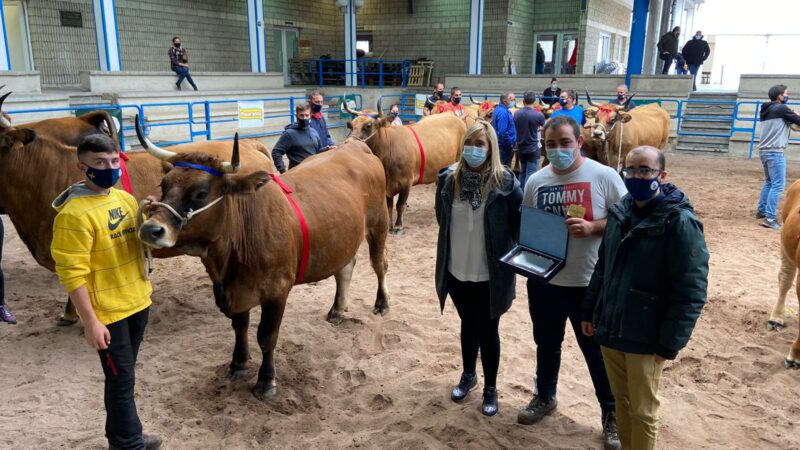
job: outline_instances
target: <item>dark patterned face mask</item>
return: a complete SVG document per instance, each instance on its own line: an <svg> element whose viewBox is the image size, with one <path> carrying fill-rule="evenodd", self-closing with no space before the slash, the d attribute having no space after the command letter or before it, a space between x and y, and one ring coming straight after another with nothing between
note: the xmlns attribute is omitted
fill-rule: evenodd
<svg viewBox="0 0 800 450"><path fill-rule="evenodd" d="M474 211L481 206L482 201L481 190L482 173L473 171L466 168L462 168L461 173L461 183L460 200L468 202Z"/></svg>

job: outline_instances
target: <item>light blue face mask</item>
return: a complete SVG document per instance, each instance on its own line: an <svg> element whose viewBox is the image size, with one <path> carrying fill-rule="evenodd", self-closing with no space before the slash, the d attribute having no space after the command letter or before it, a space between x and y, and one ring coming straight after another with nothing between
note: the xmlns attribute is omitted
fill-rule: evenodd
<svg viewBox="0 0 800 450"><path fill-rule="evenodd" d="M566 170L575 162L575 155L574 148L555 148L553 149L546 149L548 161L553 165L554 168L560 170Z"/></svg>
<svg viewBox="0 0 800 450"><path fill-rule="evenodd" d="M462 153L462 157L467 164L472 168L477 168L481 166L486 161L487 157L487 149L485 148L473 146L464 146Z"/></svg>

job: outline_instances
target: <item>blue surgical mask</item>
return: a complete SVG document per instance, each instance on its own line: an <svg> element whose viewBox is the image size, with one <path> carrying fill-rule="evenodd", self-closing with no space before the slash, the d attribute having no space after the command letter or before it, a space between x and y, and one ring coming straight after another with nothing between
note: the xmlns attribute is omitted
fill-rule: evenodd
<svg viewBox="0 0 800 450"><path fill-rule="evenodd" d="M695 35L694 38L696 40L700 40L704 37L701 35Z"/></svg>
<svg viewBox="0 0 800 450"><path fill-rule="evenodd" d="M87 169L85 173L88 180L100 187L106 189L110 188L116 184L121 176L121 168L113 169L97 169L87 166Z"/></svg>
<svg viewBox="0 0 800 450"><path fill-rule="evenodd" d="M548 159L553 166L555 168L559 170L566 170L575 162L575 155L574 148L555 148L546 150Z"/></svg>
<svg viewBox="0 0 800 450"><path fill-rule="evenodd" d="M508 106L509 109L517 107L516 106L516 102L511 102Z"/></svg>
<svg viewBox="0 0 800 450"><path fill-rule="evenodd" d="M561 106L564 107L566 106L568 102L567 100L563 98L559 98L559 100L558 101Z"/></svg>
<svg viewBox="0 0 800 450"><path fill-rule="evenodd" d="M639 201L645 201L654 197L660 188L660 182L658 176L654 179L644 179L633 177L635 178L625 178L624 182L628 191L634 200Z"/></svg>
<svg viewBox="0 0 800 450"><path fill-rule="evenodd" d="M473 146L467 146L465 145L462 152L462 157L467 164L472 168L477 168L481 166L486 161L487 157L487 149L485 148Z"/></svg>

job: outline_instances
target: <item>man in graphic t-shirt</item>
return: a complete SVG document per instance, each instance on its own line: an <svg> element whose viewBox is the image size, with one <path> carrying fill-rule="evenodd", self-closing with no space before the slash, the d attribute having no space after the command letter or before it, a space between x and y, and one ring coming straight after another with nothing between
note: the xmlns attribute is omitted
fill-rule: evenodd
<svg viewBox="0 0 800 450"><path fill-rule="evenodd" d="M620 445L616 430L615 402L606 373L599 345L581 332L581 307L594 269L610 206L621 199L627 192L622 179L613 169L582 156L580 151L583 141L578 123L567 115L550 118L543 128L544 143L550 165L535 173L527 181L522 204L565 217L570 236L565 266L548 284L541 284L529 278L528 283L529 309L533 325L534 340L537 346L537 362L533 400L518 413L518 423L532 424L557 408L556 390L566 323L569 319L589 370L602 413L603 438L607 449L618 449Z"/></svg>

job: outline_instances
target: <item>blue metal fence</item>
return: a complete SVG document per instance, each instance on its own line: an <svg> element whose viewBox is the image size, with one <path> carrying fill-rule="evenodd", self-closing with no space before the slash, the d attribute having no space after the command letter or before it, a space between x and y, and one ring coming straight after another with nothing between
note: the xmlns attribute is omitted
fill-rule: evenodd
<svg viewBox="0 0 800 450"><path fill-rule="evenodd" d="M361 59L353 60L341 59L324 59L312 60L308 62L308 69L313 81L321 87L335 85L346 85L345 81L348 75L357 75L359 85L363 88L367 86L377 86L382 88L386 85L406 87L408 75L412 61L405 60ZM348 64L355 62L357 69L353 72L347 70Z"/></svg>

